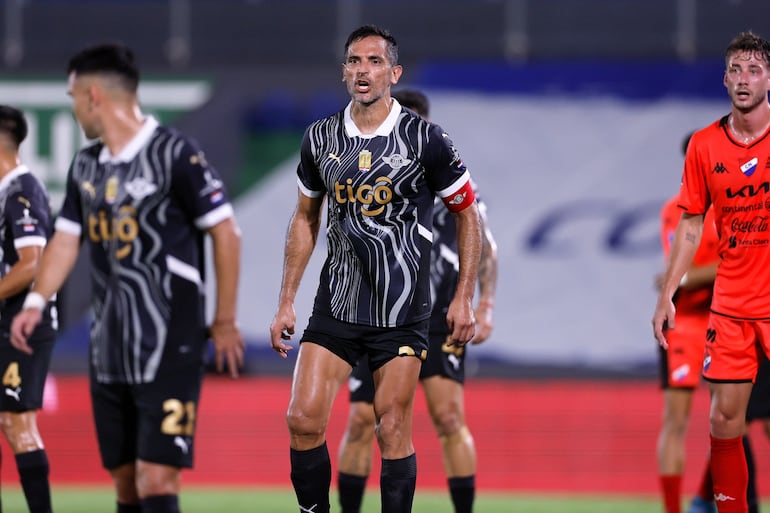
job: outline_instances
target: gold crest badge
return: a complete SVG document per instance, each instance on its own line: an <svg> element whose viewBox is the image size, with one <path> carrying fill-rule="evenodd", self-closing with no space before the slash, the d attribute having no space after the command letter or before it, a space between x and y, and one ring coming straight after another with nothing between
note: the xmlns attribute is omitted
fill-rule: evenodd
<svg viewBox="0 0 770 513"><path fill-rule="evenodd" d="M118 186L119 182L117 176L112 176L107 180L105 188L105 201L110 204L114 203L117 197L118 191Z"/></svg>
<svg viewBox="0 0 770 513"><path fill-rule="evenodd" d="M359 171L363 172L367 172L371 169L372 157L372 153L368 150L362 150L359 154L359 158L358 165Z"/></svg>

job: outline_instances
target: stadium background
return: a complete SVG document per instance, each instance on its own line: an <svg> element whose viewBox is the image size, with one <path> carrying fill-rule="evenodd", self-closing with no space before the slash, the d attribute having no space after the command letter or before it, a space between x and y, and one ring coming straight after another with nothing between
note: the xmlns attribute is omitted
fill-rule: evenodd
<svg viewBox="0 0 770 513"><path fill-rule="evenodd" d="M499 245L500 275L495 331L490 341L469 351L468 420L479 444L480 486L496 490L656 493L654 450L661 405L656 380L656 348L648 326L655 298L651 278L661 267L657 210L676 189L681 171L680 141L686 132L715 120L730 109L721 82L723 48L737 31L751 29L770 37L770 4L757 0L339 0L4 0L0 5L0 101L24 108L33 129L23 148L24 160L48 182L57 203L70 157L83 140L70 113L63 72L68 57L85 44L118 39L134 47L144 74L140 97L148 111L196 138L228 182L244 234L239 320L248 339L247 379L239 383L212 376L204 387L197 468L184 479L197 483L288 485L287 441L283 420L292 365L270 354L266 335L278 292L284 232L295 198L296 151L306 123L340 109L346 100L339 73L343 39L358 24L375 23L390 28L399 40L405 72L401 85L425 89L432 101L432 117L449 132L480 185ZM42 425L50 451L55 483L108 482L98 467L85 387L88 269L83 258L61 294L63 332L56 350ZM691 424L685 493L693 492L706 447L707 397L699 391ZM437 446L422 402L418 401L418 451L422 454L420 486L443 487ZM323 247L316 251L297 305L298 323L307 319ZM764 472L770 445L756 432L761 492L770 494L770 473ZM345 419L345 397L337 404L329 438L335 445ZM2 482L15 481L10 464L3 467Z"/></svg>

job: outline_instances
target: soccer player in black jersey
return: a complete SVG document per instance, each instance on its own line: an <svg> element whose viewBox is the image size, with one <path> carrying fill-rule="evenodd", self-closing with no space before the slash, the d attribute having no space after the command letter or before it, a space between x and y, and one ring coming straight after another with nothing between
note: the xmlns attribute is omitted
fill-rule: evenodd
<svg viewBox="0 0 770 513"><path fill-rule="evenodd" d="M381 490L382 511L392 513L411 512L417 469L412 437L412 406L421 364L427 353L429 319L431 308L429 276L434 195L441 198L457 220L459 273L457 289L447 312L452 347L462 347L474 336L475 322L472 304L481 244L479 215L468 172L447 134L438 126L403 108L389 93L402 74L396 41L388 31L367 24L352 32L346 42L341 75L352 101L342 111L311 124L304 134L298 171L299 199L287 233L283 276L278 308L270 327L272 348L284 358L292 347L287 341L295 331L294 298L319 232L323 202L327 201L328 225L326 231L328 253L321 275L312 315L300 341L287 417L290 436L291 477L301 512L328 513L331 464L324 434L334 399L360 357L365 355L375 380L374 412L377 418L377 438L382 453Z"/></svg>
<svg viewBox="0 0 770 513"><path fill-rule="evenodd" d="M196 414L203 374L207 339L213 339L218 370L225 368L236 378L243 360L243 340L235 319L241 236L221 178L193 141L142 113L137 96L139 73L131 51L122 45L101 45L84 49L70 60L68 88L75 116L87 138L99 140L76 153L68 173L64 203L55 224L55 234L44 252L38 278L11 327L14 345L29 352L27 338L40 318L40 307L61 287L75 262L82 242L88 245L91 263L93 320L90 349L91 400L102 462L115 482L118 512L179 512L180 469L192 467ZM212 238L217 294L213 325L206 326L204 302L204 235Z"/></svg>
<svg viewBox="0 0 770 513"><path fill-rule="evenodd" d="M27 125L23 114L13 107L0 105L0 374L2 378L2 390L0 394L0 427L14 454L23 490L31 513L51 513L48 458L37 426L36 411L43 406L43 393L56 335L55 310L53 303L43 305L41 321L29 338L29 344L36 351L30 355L13 347L9 339L11 319L20 311L26 294L33 282L42 253L52 232L52 219L48 195L42 184L19 159L18 149L27 134Z"/></svg>
<svg viewBox="0 0 770 513"><path fill-rule="evenodd" d="M456 229L451 215L438 198L434 203L433 232L433 245L431 259L432 312L430 326L428 358L422 365L420 377L431 417L442 445L442 456L455 513L472 513L475 494L476 454L473 439L465 421L463 391L465 372L465 348L452 346L445 343L449 334L446 318L447 308L453 296L457 277L457 252ZM367 364L362 359L354 369L349 380L351 406L347 426L339 449L338 478L339 500L343 513L359 513L367 479L370 472L376 420L372 406L374 399L374 382ZM476 331L472 344L481 343L490 336L493 325L493 308L497 277L497 247L486 219L486 209L479 199L483 236L478 278L480 297L475 311ZM429 100L421 91L410 89L402 89L391 94L400 104L427 119L429 115Z"/></svg>

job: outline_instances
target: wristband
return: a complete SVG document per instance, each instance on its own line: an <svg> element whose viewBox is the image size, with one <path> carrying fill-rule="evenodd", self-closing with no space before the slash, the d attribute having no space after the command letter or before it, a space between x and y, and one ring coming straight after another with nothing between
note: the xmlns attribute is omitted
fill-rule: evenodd
<svg viewBox="0 0 770 513"><path fill-rule="evenodd" d="M29 292L26 297L24 301L22 309L34 308L42 311L46 307L47 302L43 295L39 293L35 292Z"/></svg>

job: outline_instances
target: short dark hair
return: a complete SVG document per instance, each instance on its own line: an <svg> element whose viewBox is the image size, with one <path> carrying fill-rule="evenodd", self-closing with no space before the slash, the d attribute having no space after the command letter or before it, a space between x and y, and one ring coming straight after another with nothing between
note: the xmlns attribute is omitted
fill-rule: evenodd
<svg viewBox="0 0 770 513"><path fill-rule="evenodd" d="M28 127L23 113L18 109L5 105L0 105L0 132L9 135L14 142L17 148L21 145L28 133Z"/></svg>
<svg viewBox="0 0 770 513"><path fill-rule="evenodd" d="M429 100L425 94L415 89L403 89L390 94L401 104L401 105L412 110L419 115L423 117L429 117Z"/></svg>
<svg viewBox="0 0 770 513"><path fill-rule="evenodd" d="M68 74L73 72L78 75L89 74L110 74L117 77L121 86L126 90L133 93L137 91L140 74L134 58L133 52L127 47L118 43L111 43L89 47L82 50L70 59L67 70Z"/></svg>
<svg viewBox="0 0 770 513"><path fill-rule="evenodd" d="M750 31L746 31L740 33L730 42L725 51L725 60L728 61L730 57L736 53L745 52L749 52L760 55L766 64L770 64L770 42Z"/></svg>
<svg viewBox="0 0 770 513"><path fill-rule="evenodd" d="M356 41L371 36L381 37L387 42L387 51L390 64L394 66L398 64L398 45L396 39L388 30L369 24L360 27L353 31L348 37L344 46L344 55L347 57L349 46Z"/></svg>

